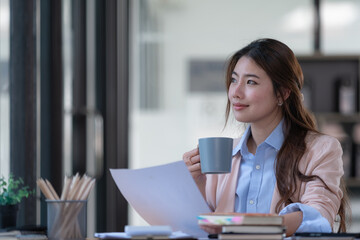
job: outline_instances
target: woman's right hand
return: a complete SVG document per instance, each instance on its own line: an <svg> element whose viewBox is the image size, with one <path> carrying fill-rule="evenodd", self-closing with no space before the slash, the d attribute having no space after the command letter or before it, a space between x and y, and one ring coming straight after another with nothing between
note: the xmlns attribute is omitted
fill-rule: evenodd
<svg viewBox="0 0 360 240"><path fill-rule="evenodd" d="M202 182L203 179L204 181L205 175L206 174L202 174L201 171L200 159L199 148L196 148L188 152L184 153L183 158L184 161L188 168L188 169L196 183Z"/></svg>

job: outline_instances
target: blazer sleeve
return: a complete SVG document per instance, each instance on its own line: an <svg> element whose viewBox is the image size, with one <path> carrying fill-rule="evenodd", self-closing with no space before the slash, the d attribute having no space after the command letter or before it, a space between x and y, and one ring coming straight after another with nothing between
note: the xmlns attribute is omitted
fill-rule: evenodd
<svg viewBox="0 0 360 240"><path fill-rule="evenodd" d="M316 175L322 179L326 185L323 184L321 180L317 179L302 184L300 191L300 202L313 207L319 211L323 217L325 217L329 222L332 227L340 205L343 193L340 187L341 178L344 174L342 156L342 149L338 140L330 136L324 135L316 135L308 139L307 147L308 149L305 154L299 165L299 169L306 175Z"/></svg>

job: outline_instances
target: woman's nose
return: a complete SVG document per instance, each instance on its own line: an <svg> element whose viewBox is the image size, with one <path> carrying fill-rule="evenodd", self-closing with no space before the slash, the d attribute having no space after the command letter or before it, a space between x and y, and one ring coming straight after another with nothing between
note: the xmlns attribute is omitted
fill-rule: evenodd
<svg viewBox="0 0 360 240"><path fill-rule="evenodd" d="M236 85L234 89L234 93L233 96L237 98L243 98L244 94L244 89L241 83L240 83Z"/></svg>

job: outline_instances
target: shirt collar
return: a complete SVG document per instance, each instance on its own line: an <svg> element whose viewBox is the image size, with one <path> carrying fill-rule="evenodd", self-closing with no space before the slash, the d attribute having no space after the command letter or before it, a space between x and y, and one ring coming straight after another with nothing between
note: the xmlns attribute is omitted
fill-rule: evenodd
<svg viewBox="0 0 360 240"><path fill-rule="evenodd" d="M246 128L246 129L239 142L235 148L234 148L232 153L234 157L240 150L243 155L245 149L244 148L245 146L247 150L247 148L246 143L248 138L250 134L250 123Z"/></svg>
<svg viewBox="0 0 360 240"><path fill-rule="evenodd" d="M284 139L284 135L283 130L284 120L282 119L275 129L272 132L267 138L264 142L276 149L278 151L279 151L283 143ZM248 138L249 138L250 133L251 125L249 124L236 147L234 148L232 154L233 156L237 154L240 151L242 155L246 150L247 152L247 147L246 143Z"/></svg>
<svg viewBox="0 0 360 240"><path fill-rule="evenodd" d="M284 134L283 130L284 120L282 119L278 125L268 137L265 141L268 144L274 148L278 151L279 151L284 141Z"/></svg>

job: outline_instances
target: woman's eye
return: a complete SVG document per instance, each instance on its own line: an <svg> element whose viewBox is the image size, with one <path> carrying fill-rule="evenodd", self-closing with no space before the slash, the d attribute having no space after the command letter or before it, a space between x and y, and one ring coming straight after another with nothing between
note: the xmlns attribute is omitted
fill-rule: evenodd
<svg viewBox="0 0 360 240"><path fill-rule="evenodd" d="M234 83L237 81L235 78L231 78L231 82Z"/></svg>
<svg viewBox="0 0 360 240"><path fill-rule="evenodd" d="M258 83L252 80L248 80L247 83L247 84L251 85L255 85Z"/></svg>

